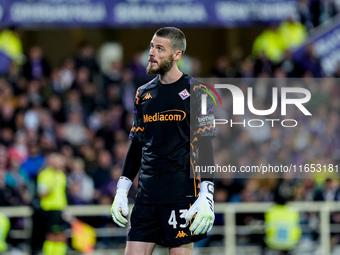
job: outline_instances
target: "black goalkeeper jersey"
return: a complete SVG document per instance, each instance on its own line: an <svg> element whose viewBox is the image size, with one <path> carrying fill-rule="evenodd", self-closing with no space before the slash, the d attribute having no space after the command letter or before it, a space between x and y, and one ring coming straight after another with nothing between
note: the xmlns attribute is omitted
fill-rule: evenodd
<svg viewBox="0 0 340 255"><path fill-rule="evenodd" d="M183 74L181 78L175 82L170 84L161 84L157 77L148 83L138 88L135 99L134 122L130 133L129 138L134 141L143 143L143 149L139 180L138 194L136 202L147 203L182 203L193 202L197 193L198 179L190 177L190 171L194 171L190 157L190 138L202 135L205 136L215 136L215 130L212 124L208 124L204 127L195 123L198 118L193 115L199 116L200 107L193 107L193 105L199 106L201 97L203 90L195 89L204 86L200 84L189 75ZM209 114L212 114L213 107L208 103Z"/></svg>

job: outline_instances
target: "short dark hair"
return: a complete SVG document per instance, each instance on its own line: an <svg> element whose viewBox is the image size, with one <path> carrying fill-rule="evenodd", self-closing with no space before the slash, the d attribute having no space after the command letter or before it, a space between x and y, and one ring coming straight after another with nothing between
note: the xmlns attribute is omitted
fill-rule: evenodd
<svg viewBox="0 0 340 255"><path fill-rule="evenodd" d="M164 27L159 29L158 29L155 34L156 36L170 39L171 43L171 46L172 50L181 50L183 55L186 49L186 38L183 32L179 29L175 27Z"/></svg>

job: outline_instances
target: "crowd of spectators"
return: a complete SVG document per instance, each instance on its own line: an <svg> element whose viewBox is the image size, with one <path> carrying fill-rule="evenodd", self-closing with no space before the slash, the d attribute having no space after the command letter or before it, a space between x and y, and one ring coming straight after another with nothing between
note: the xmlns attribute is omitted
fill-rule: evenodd
<svg viewBox="0 0 340 255"><path fill-rule="evenodd" d="M135 89L132 73L130 69L119 69L116 76L101 75L95 57L95 52L91 45L85 44L80 49L76 56L65 59L61 67L52 67L44 55L41 47L35 46L30 49L26 63L21 67L13 64L6 74L1 77L0 84L0 170L1 174L0 205L4 206L29 204L36 195L36 188L35 184L38 173L44 168L46 155L50 152L61 151L67 159L68 192L69 204L111 203L128 144L127 136L131 125L133 104ZM99 86L93 81L95 77L103 82Z"/></svg>

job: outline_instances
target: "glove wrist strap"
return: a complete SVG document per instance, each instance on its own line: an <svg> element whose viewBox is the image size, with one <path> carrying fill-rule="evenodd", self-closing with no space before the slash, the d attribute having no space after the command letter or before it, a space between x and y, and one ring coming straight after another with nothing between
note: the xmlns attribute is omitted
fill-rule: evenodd
<svg viewBox="0 0 340 255"><path fill-rule="evenodd" d="M201 181L200 188L200 192L203 193L209 193L213 195L214 193L214 183L213 183L209 181L203 181L202 183Z"/></svg>
<svg viewBox="0 0 340 255"><path fill-rule="evenodd" d="M132 181L128 178L124 176L121 176L117 184L117 190L120 189L126 190L128 192L131 187L132 183Z"/></svg>

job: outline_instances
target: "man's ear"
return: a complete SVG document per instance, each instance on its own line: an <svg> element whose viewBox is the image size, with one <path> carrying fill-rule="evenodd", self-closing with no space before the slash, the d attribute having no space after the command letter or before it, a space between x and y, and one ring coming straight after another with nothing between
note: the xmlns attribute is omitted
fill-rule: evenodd
<svg viewBox="0 0 340 255"><path fill-rule="evenodd" d="M176 61L180 59L182 55L182 51L180 50L176 50L174 53L174 60Z"/></svg>

